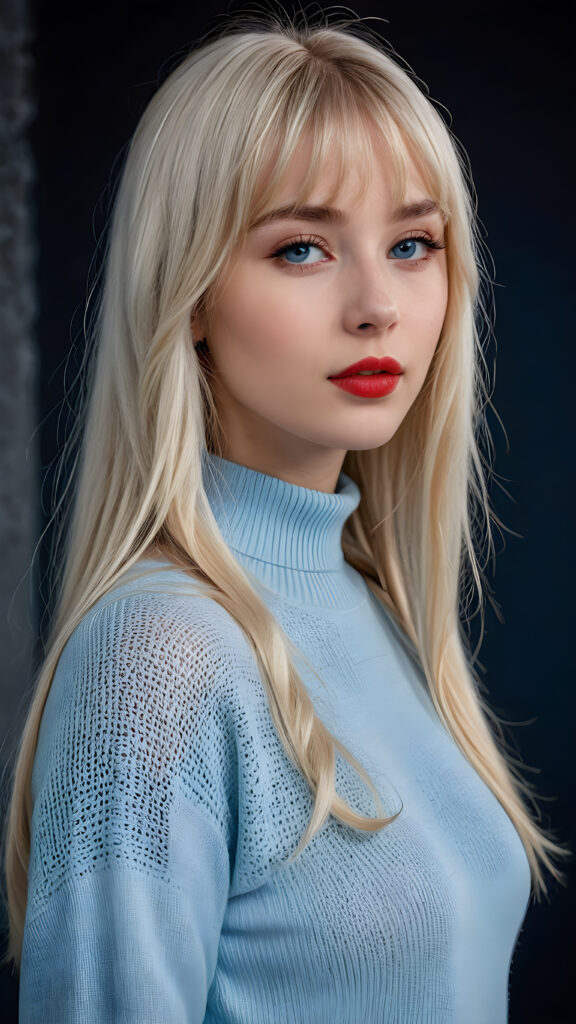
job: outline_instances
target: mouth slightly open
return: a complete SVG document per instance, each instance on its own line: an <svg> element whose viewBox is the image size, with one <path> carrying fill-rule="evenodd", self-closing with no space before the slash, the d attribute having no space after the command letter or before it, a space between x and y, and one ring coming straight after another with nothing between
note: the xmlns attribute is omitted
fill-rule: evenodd
<svg viewBox="0 0 576 1024"><path fill-rule="evenodd" d="M328 379L344 391L365 398L374 398L383 397L393 392L400 380L404 368L393 357L385 357L380 359L376 357L367 357Z"/></svg>
<svg viewBox="0 0 576 1024"><path fill-rule="evenodd" d="M387 357L379 358L371 356L351 365L338 373L329 377L332 380L360 373L380 373L401 374L403 371L401 364L391 357Z"/></svg>

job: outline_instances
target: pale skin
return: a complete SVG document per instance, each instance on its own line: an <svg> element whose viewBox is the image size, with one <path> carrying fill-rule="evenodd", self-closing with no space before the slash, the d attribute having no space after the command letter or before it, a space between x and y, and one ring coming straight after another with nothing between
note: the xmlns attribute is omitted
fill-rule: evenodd
<svg viewBox="0 0 576 1024"><path fill-rule="evenodd" d="M439 339L447 308L448 286L445 249L429 249L417 236L444 243L444 226L439 210L397 220L393 217L389 157L375 148L372 184L364 195L359 195L354 167L333 206L344 214L340 222L286 218L254 227L218 295L208 331L202 319L191 320L194 338L207 336L215 400L224 430L224 458L305 488L334 493L347 450L368 450L389 442L420 392ZM367 356L392 356L404 369L392 394L368 399L344 392L328 378ZM307 167L308 148L303 145L290 165L274 210L292 202ZM407 180L406 203L431 198L413 164ZM330 185L331 165L305 206L325 207ZM293 247L275 258L272 253L291 243Z"/></svg>

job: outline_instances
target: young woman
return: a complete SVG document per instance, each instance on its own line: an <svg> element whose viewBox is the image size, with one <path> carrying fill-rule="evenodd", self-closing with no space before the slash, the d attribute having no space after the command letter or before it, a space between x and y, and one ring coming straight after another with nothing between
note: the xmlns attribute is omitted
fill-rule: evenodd
<svg viewBox="0 0 576 1024"><path fill-rule="evenodd" d="M480 338L482 265L465 162L444 122L408 73L373 38L350 25L297 27L272 20L207 39L170 75L146 110L133 139L115 205L82 450L57 613L18 759L6 840L6 872L11 928L9 955L20 972L20 1021L48 1024L353 1023L500 1024L507 1019L508 970L531 890L540 895L562 849L537 826L524 801L531 794L506 750L498 722L480 695L460 617L475 586L482 605L481 535L491 547L489 503L479 440L486 387Z"/></svg>

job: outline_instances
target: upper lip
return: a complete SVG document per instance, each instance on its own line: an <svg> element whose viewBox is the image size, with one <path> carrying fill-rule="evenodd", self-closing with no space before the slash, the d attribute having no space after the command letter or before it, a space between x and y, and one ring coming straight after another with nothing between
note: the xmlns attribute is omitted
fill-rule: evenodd
<svg viewBox="0 0 576 1024"><path fill-rule="evenodd" d="M403 367L396 360L391 357L387 357L379 358L371 356L353 364L345 369L336 374L331 375L331 378L337 378L352 375L360 371L382 371L394 374L399 374L403 373Z"/></svg>

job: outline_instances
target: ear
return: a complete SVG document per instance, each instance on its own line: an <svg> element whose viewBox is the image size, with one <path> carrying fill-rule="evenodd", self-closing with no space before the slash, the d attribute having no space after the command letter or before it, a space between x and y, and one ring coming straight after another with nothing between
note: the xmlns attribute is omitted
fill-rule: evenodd
<svg viewBox="0 0 576 1024"><path fill-rule="evenodd" d="M192 313L190 317L190 324L193 338L195 342L205 337L206 332L203 318L199 315Z"/></svg>

